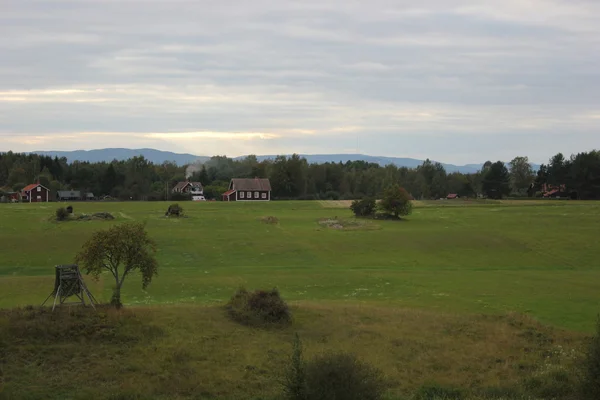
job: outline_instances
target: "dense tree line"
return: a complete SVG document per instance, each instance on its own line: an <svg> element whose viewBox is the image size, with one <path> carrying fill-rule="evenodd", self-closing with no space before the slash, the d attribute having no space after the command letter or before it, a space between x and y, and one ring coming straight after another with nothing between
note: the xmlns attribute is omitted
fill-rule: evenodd
<svg viewBox="0 0 600 400"><path fill-rule="evenodd" d="M163 200L174 196L169 190L178 182L187 178L204 184L206 197L220 199L220 194L226 191L231 178L265 177L270 179L275 199L349 199L378 196L390 185L401 185L415 199L438 199L454 193L462 197L484 196L494 198L509 196L536 196L541 191L555 186L577 198L588 199L600 198L600 151L578 153L567 159L561 154L552 157L547 165L542 165L536 175L527 157L517 157L507 164L500 161L485 163L480 171L470 174L448 173L441 164L427 160L415 169L390 165L383 166L362 161L339 163L310 164L298 155L277 157L272 160L258 161L254 155L238 160L217 155L201 165L181 166L169 162L154 164L142 157L135 157L128 160L96 163L82 162L68 163L66 159L19 153L0 153L0 187L4 191L19 190L30 183L38 181L53 191L72 189L91 192L98 196L108 195L120 199L145 200Z"/></svg>

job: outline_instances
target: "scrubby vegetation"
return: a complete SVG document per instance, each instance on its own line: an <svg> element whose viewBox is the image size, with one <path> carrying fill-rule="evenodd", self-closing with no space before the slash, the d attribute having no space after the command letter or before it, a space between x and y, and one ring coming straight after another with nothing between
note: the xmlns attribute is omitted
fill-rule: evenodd
<svg viewBox="0 0 600 400"><path fill-rule="evenodd" d="M376 202L374 198L365 197L365 198L358 200L354 200L350 207L354 214L358 217L366 217L374 215L376 208Z"/></svg>
<svg viewBox="0 0 600 400"><path fill-rule="evenodd" d="M58 209L57 207L55 214L57 222L58 221L64 221L69 218L70 213L69 213L65 207L59 207Z"/></svg>
<svg viewBox="0 0 600 400"><path fill-rule="evenodd" d="M241 287L232 297L226 307L228 312L232 319L242 324L255 326L272 325L284 325L291 322L291 314L288 305L282 298L278 290L274 289L269 291L263 290L257 290L253 292L248 291Z"/></svg>
<svg viewBox="0 0 600 400"><path fill-rule="evenodd" d="M169 206L165 214L165 216L170 217L182 217L184 216L184 212L183 207L176 203L174 203Z"/></svg>

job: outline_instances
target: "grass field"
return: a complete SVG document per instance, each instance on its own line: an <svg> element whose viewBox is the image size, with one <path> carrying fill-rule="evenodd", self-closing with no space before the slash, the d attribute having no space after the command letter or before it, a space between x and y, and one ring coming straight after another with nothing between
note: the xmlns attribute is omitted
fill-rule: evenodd
<svg viewBox="0 0 600 400"><path fill-rule="evenodd" d="M383 221L372 222L380 229L336 230L318 224L319 218L351 217L344 203L303 202L237 203L185 203L188 218L168 219L163 216L168 203L76 203L75 212L109 211L116 216L116 221L51 222L57 204L21 204L0 206L0 308L41 303L52 289L54 265L72 262L76 252L93 231L116 223L134 220L146 222L148 230L158 243L159 275L147 290L142 291L139 277L131 276L124 285L124 302L129 305L196 303L211 304L224 302L239 286L271 288L277 286L287 300L342 302L397 307L413 307L441 311L496 314L514 311L531 315L543 322L583 332L590 331L600 307L600 203L512 201L487 203L435 202L418 203L409 219L401 222ZM104 275L98 283L87 280L96 297L108 300L112 282ZM260 217L274 215L281 221L276 225L263 224Z"/></svg>
<svg viewBox="0 0 600 400"><path fill-rule="evenodd" d="M295 331L303 338L308 356L331 350L351 351L383 370L393 383L389 399L405 399L429 381L484 393L515 392L527 382L546 379L552 393L554 384L572 385L566 374L581 351L584 336L591 332L600 306L600 246L596 245L600 230L600 203L587 202L493 201L460 201L416 202L413 214L405 221L369 221L351 225L347 201L313 202L227 203L184 203L187 218L168 219L163 216L169 203L76 203L75 213L109 211L116 217L116 221L51 221L57 204L17 204L0 206L0 309L0 371L4 371L4 388L0 373L0 398L121 399L275 399L280 390L278 383ZM124 311L104 310L97 313L66 308L56 313L14 308L41 304L53 287L53 265L71 263L76 252L93 231L126 221L143 221L158 244L159 274L145 292L139 276L130 276L123 287ZM221 306L240 285L250 289L278 287L284 298L292 304L293 326L276 331L242 327L229 320ZM87 276L88 285L98 299L109 300L112 282L106 274L96 282ZM322 220L338 220L352 229L332 229ZM265 215L279 218L278 225L261 222Z"/></svg>

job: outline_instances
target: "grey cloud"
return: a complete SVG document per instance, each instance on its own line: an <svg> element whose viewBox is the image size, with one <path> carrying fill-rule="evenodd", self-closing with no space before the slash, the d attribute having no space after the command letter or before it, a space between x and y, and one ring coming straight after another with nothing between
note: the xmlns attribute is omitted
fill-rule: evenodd
<svg viewBox="0 0 600 400"><path fill-rule="evenodd" d="M478 1L456 0L388 1L240 1L210 2L83 1L29 2L6 0L0 20L0 78L0 134L12 135L10 146L0 142L0 150L18 146L25 150L31 146L17 141L26 134L51 135L68 132L280 132L279 138L238 145L238 151L250 147L260 153L299 152L341 151L355 147L356 134L369 136L369 153L404 156L431 152L430 157L452 162L454 155L422 138L424 134L442 137L437 143L460 143L473 145L471 162L509 152L538 155L540 135L549 131L547 150L564 147L566 152L594 147L590 134L600 121L589 116L600 113L600 23L600 5L595 1L532 0ZM104 89L96 94L43 95L44 89ZM504 138L517 136L526 147L514 150ZM232 148L217 140L209 150L220 154ZM189 145L175 138L163 145L173 148ZM304 130L316 131L310 138L296 132ZM139 147L141 139L131 138L128 145ZM68 146L75 142L56 140L56 145ZM89 147L102 144L87 137ZM392 146L388 143L410 143L410 146ZM343 127L351 127L359 133L348 133ZM396 155L387 153L391 147L397 149ZM30 94L14 94L27 89Z"/></svg>

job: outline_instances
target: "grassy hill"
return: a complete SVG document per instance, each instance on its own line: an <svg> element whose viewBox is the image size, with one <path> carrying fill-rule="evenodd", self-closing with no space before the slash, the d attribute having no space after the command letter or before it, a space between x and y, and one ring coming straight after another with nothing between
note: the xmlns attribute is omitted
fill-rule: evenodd
<svg viewBox="0 0 600 400"><path fill-rule="evenodd" d="M187 218L165 219L166 203L74 203L75 213L109 211L117 218L113 221L76 221L57 223L52 219L57 203L0 205L0 325L0 356L6 398L207 399L274 399L281 391L278 380L290 354L293 335L299 332L309 357L329 350L351 351L384 371L392 383L389 399L407 399L427 384L461 388L473 398L517 398L521 394L547 398L545 394L572 388L572 364L576 363L586 336L594 327L600 289L599 249L596 242L600 217L600 203L537 201L454 201L416 202L413 214L405 221L353 221L347 202L312 202L230 203L183 203ZM158 244L159 274L145 292L139 276L130 275L123 288L124 311L103 309L97 312L68 306L53 314L28 305L40 305L53 288L53 265L71 263L76 252L93 231L127 221L143 221ZM283 329L254 329L238 325L227 318L222 305L240 285L251 289L276 287L291 304L295 323ZM95 297L107 301L111 295L111 276L103 274L98 281L85 277ZM337 220L344 229L332 229L324 220ZM277 216L278 224L263 223L265 216Z"/></svg>
<svg viewBox="0 0 600 400"><path fill-rule="evenodd" d="M554 378L566 375L581 347L581 335L545 327L529 319L515 315L503 316L463 315L354 304L295 302L292 308L295 323L290 327L279 329L254 329L238 325L227 318L222 308L190 305L151 307L134 307L121 311L101 310L97 313L79 308L52 313L36 309L0 311L0 352L4 341L5 377L5 393L9 398L22 399L56 398L67 399L276 399L281 392L280 384L292 350L293 335L297 332L303 341L306 357L333 351L352 352L384 371L391 384L389 399L408 399L426 384L446 388L461 388L465 394L472 393L474 398L492 398L496 395L512 396L533 385L538 390L563 390L573 383L568 379L553 385Z"/></svg>

